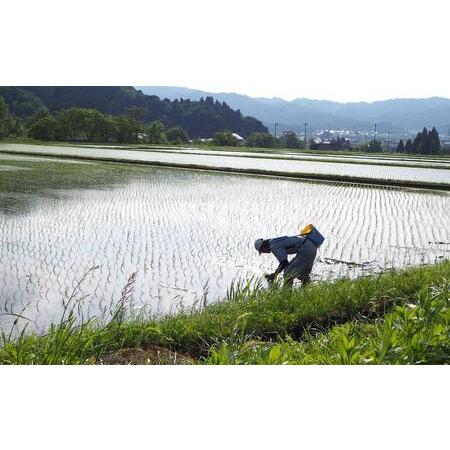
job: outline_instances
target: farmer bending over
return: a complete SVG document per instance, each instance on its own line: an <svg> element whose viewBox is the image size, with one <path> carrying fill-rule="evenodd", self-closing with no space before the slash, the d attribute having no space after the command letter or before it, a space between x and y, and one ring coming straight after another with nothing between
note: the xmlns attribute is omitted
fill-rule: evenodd
<svg viewBox="0 0 450 450"><path fill-rule="evenodd" d="M310 225L303 230L311 230L308 234L302 234L294 236L286 236L270 239L257 239L254 244L255 248L259 253L272 253L280 263L274 273L264 275L270 285L283 270L284 272L285 285L292 286L294 279L297 278L301 281L303 286L310 282L310 275L318 248L324 240L323 236L311 225ZM296 256L288 262L288 254L295 254Z"/></svg>

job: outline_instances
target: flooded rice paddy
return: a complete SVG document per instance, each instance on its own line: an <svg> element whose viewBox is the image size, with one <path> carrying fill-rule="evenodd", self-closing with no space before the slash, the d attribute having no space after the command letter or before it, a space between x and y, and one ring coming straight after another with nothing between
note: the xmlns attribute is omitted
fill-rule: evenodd
<svg viewBox="0 0 450 450"><path fill-rule="evenodd" d="M305 223L314 222L326 238L313 271L313 280L369 274L387 268L434 262L450 255L450 194L446 192L367 187L345 184L321 183L170 168L156 168L115 163L74 161L0 154L0 166L9 166L7 171L0 171L0 314L12 312L26 317L32 329L43 330L51 320L59 320L64 302L74 293L80 300L80 312L84 317L106 313L112 302L118 301L130 275L136 273L133 296L134 308L145 306L155 313L164 313L195 302L210 302L223 297L233 280L259 276L276 268L276 260L270 255L258 256L253 247L254 238L296 234ZM7 328L16 317L2 315L0 325Z"/></svg>
<svg viewBox="0 0 450 450"><path fill-rule="evenodd" d="M450 159L447 157L437 157L432 155L412 156L414 155L383 154L385 155L376 154L372 155L346 154L320 151L320 153L308 152L301 150L273 149L263 149L245 147L241 149L238 147L232 150L218 149L214 147L203 148L167 145L140 145L136 148L129 145L87 144L76 144L75 146L82 148L92 148L141 149L151 151L160 151L172 153L201 154L214 154L230 156L240 156L270 158L295 159L303 160L307 159L343 162L362 162L374 164L406 165L407 166L412 165L450 168Z"/></svg>
<svg viewBox="0 0 450 450"><path fill-rule="evenodd" d="M224 169L251 170L260 170L291 174L310 174L362 178L375 181L380 180L389 180L432 183L450 184L450 169L444 169L411 167L387 166L372 164L364 164L322 161L273 159L261 157L233 156L216 154L188 154L177 152L168 152L144 150L134 150L86 147L50 146L15 144L1 144L0 151L29 152L46 155L88 157L102 159L115 159L123 161L139 161L151 163L161 163L171 165L192 165Z"/></svg>
<svg viewBox="0 0 450 450"><path fill-rule="evenodd" d="M355 163L386 166L408 166L430 168L450 169L450 160L442 159L441 160L429 159L399 158L366 157L354 155L346 156L330 155L322 155L294 152L279 151L275 152L239 151L230 151L207 149L183 148L157 148L153 147L147 149L147 151L199 155L199 154L208 155L215 155L235 157L238 156L252 158L277 159L308 161Z"/></svg>

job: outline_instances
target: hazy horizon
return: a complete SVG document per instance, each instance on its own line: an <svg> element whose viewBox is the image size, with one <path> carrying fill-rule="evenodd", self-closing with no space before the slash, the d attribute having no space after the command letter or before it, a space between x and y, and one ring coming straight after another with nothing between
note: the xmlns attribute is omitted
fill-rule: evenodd
<svg viewBox="0 0 450 450"><path fill-rule="evenodd" d="M394 100L427 100L435 98L439 98L447 100L450 100L450 96L446 97L441 95L432 95L425 97L394 97L384 98L377 100L351 100L347 101L343 100L333 100L329 98L317 98L306 95L299 95L288 98L277 95L272 96L266 95L262 95L254 96L244 92L222 90L210 91L201 87L195 87L184 85L166 85L162 84L158 85L154 84L142 84L140 85L132 85L137 89L144 87L183 89L198 91L201 91L212 94L235 94L249 97L255 99L259 99L257 98L274 100L278 99L290 102L296 100L304 100L302 99L317 101L328 101L338 103L373 103Z"/></svg>

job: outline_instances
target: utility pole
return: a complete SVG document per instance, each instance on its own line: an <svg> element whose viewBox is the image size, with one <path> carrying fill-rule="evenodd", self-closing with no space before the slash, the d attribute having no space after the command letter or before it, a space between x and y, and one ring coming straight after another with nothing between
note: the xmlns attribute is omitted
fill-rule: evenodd
<svg viewBox="0 0 450 450"><path fill-rule="evenodd" d="M373 140L375 143L376 139L377 129L377 125L375 122L374 127L373 136Z"/></svg>
<svg viewBox="0 0 450 450"><path fill-rule="evenodd" d="M388 132L387 147L387 151L390 152L390 129Z"/></svg>
<svg viewBox="0 0 450 450"><path fill-rule="evenodd" d="M307 150L307 127L308 123L306 121L304 124L304 149Z"/></svg>
<svg viewBox="0 0 450 450"><path fill-rule="evenodd" d="M275 138L277 138L277 131L278 123L276 123L274 124L275 128Z"/></svg>

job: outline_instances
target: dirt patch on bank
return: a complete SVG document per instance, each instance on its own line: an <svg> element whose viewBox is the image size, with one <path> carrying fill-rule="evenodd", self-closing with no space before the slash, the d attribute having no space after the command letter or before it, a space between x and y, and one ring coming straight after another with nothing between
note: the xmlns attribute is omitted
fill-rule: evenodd
<svg viewBox="0 0 450 450"><path fill-rule="evenodd" d="M163 347L156 346L152 346L145 349L137 348L129 348L121 349L111 353L103 355L96 361L96 364L109 365L177 365L194 364L195 360L190 355L175 352Z"/></svg>

